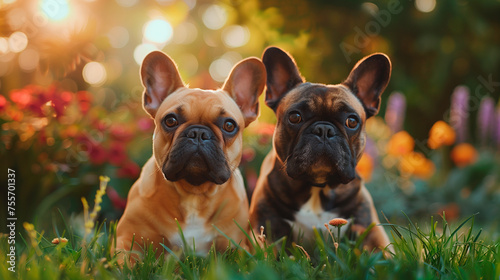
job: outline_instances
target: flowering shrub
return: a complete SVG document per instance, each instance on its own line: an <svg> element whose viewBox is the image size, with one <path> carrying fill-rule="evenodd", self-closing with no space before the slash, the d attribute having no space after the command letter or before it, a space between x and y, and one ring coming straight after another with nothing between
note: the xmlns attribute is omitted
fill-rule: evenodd
<svg viewBox="0 0 500 280"><path fill-rule="evenodd" d="M375 200L379 205L378 209L389 215L398 215L402 210L411 215L426 215L430 212L441 214L446 211L446 217L450 220L479 212L489 213L494 209L499 210L500 196L500 164L498 152L494 152L500 145L500 120L495 120L495 116L500 116L500 109L496 114L492 106L492 99L488 97L483 100L477 114L478 118L479 136L477 145L465 142L468 138L467 119L473 109L467 106L468 94L467 88L458 86L452 98L450 124L442 120L437 121L430 129L428 139L415 139L399 125L393 125L404 118L405 109L392 105L387 108L393 112L386 112L387 125L380 116L368 120L366 129L369 137L365 153L370 155L374 163L374 168L367 168L366 160L362 159L358 164L357 170L365 180ZM477 220L490 221L491 215L480 215ZM401 98L397 96L398 106L404 106ZM386 195L389 190L392 195ZM389 102L394 99L391 95Z"/></svg>
<svg viewBox="0 0 500 280"><path fill-rule="evenodd" d="M11 168L19 167L18 171L26 173L19 178L22 182L22 191L17 199L28 217L34 213L43 214L52 207L67 203L75 199L78 195L70 195L82 192L89 192L98 179L98 174L105 174L113 178L107 193L114 192L110 197L113 201L105 201L102 207L109 207L102 213L116 211L116 217L124 207L124 200L129 188L140 173L140 166L150 155L151 143L147 140L151 133L154 125L151 119L141 110L133 109L124 104L113 107L95 104L92 93L85 91L73 92L64 90L56 84L46 88L30 85L23 88L11 91L7 97L0 96L0 121L2 132L0 144L7 152L1 154L2 162L9 162Z"/></svg>

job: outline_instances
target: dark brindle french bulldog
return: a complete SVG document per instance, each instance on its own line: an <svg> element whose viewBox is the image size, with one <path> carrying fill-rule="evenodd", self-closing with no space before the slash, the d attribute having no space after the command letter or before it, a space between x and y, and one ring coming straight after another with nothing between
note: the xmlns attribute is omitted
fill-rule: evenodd
<svg viewBox="0 0 500 280"><path fill-rule="evenodd" d="M271 47L263 53L263 59L267 72L266 104L276 113L277 123L273 141L273 148L263 162L259 179L250 205L250 219L255 231L262 226L270 225L270 230L266 234L274 239L291 235L292 229L296 236L300 231L309 241L313 233L313 227L320 229L332 218L346 218L352 223L352 230L360 234L372 223L379 223L372 199L363 182L354 170L363 153L366 139L365 126L366 119L378 113L382 93L388 84L391 72L391 62L386 55L379 53L366 57L357 63L345 81L341 84L331 85L305 82L300 73L292 57L279 48ZM387 235L381 226L374 226L363 243L368 250L385 248L389 243Z"/></svg>

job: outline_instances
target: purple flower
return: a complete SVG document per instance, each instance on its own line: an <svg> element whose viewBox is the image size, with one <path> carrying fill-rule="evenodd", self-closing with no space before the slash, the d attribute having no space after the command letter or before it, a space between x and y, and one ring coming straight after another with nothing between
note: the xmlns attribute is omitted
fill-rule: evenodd
<svg viewBox="0 0 500 280"><path fill-rule="evenodd" d="M406 103L405 96L398 92L394 92L389 97L385 115L385 120L387 124L393 133L395 133L401 130L403 126L405 115L406 107Z"/></svg>
<svg viewBox="0 0 500 280"><path fill-rule="evenodd" d="M376 159L378 156L378 150L376 144L376 142L369 137L366 137L366 141L364 153L368 154L371 158Z"/></svg>
<svg viewBox="0 0 500 280"><path fill-rule="evenodd" d="M490 138L495 132L495 107L494 100L490 97L485 97L481 101L477 118L478 131L479 135L480 142L483 146L489 142Z"/></svg>
<svg viewBox="0 0 500 280"><path fill-rule="evenodd" d="M452 95L451 106L450 118L449 122L456 132L457 136L457 143L465 142L467 140L468 124L467 125L468 120L469 110L468 106L469 98L469 89L464 86L457 86L454 91Z"/></svg>
<svg viewBox="0 0 500 280"><path fill-rule="evenodd" d="M500 148L500 108L498 108L496 114L496 122L495 126L496 130L494 137L495 137L495 142L498 148Z"/></svg>

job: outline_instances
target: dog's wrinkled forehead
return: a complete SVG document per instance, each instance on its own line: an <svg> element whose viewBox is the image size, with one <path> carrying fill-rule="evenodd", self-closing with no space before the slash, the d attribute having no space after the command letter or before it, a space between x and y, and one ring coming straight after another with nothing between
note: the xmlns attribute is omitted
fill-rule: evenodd
<svg viewBox="0 0 500 280"><path fill-rule="evenodd" d="M238 106L232 98L225 92L221 90L207 90L186 88L184 87L177 90L166 98L162 103L159 109L162 113L157 115L156 118L160 122L167 114L176 114L181 115L188 119L192 122L199 123L209 120L213 120L222 117L231 117L240 125L244 125L244 121L243 116Z"/></svg>
<svg viewBox="0 0 500 280"><path fill-rule="evenodd" d="M342 85L329 85L309 83L303 83L290 91L283 99L281 102L284 106L280 106L279 111L298 106L317 113L327 112L331 113L345 111L353 111L357 113L362 120L366 120L366 114L363 106L360 100L346 87Z"/></svg>

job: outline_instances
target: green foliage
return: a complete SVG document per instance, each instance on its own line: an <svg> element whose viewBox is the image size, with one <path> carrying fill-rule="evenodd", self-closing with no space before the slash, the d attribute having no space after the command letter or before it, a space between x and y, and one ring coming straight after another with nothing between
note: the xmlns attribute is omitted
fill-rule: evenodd
<svg viewBox="0 0 500 280"><path fill-rule="evenodd" d="M297 246L286 249L283 240L277 241L262 248L257 245L255 237L249 237L255 253L251 254L235 246L229 247L223 252L216 252L214 245L206 256L196 255L193 249L184 245L182 252L174 252L165 246L158 259L152 247L144 244L143 259L132 266L126 263L121 267L116 262L125 256L121 253L113 255L109 252L114 245L112 241L116 230L116 223L103 223L95 227L92 235L86 240L74 235L67 225L60 237L68 236L69 241L54 244L42 235L27 227L27 234L22 234L17 238L24 241L24 249L19 246L16 273L9 272L4 264L0 269L1 279L406 279L472 279L476 278L497 279L500 274L500 240L493 241L481 236L481 231L474 230L474 216L471 216L454 229L443 216L441 226L432 219L426 231L408 219L409 226L386 224L392 230L394 254L387 258L380 252L372 252L362 251L361 242L342 239L336 252L331 239L325 239L316 230L316 245L313 251L308 253ZM3 235L0 239L1 252L7 252L7 237ZM0 261L6 264L6 255L1 254ZM59 236L56 225L54 235Z"/></svg>

